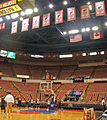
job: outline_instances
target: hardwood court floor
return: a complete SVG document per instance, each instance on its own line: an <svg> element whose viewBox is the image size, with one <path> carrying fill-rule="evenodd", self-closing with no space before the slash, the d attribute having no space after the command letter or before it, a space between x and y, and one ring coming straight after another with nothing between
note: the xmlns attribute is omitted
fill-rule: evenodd
<svg viewBox="0 0 107 120"><path fill-rule="evenodd" d="M5 115L0 114L0 120L83 120L83 112L71 111L65 111L64 109L64 111L52 113L50 114L42 114L44 113L36 114L38 113L34 114L35 113L31 114L25 114L21 113L21 114L17 112L18 113L12 113L12 115L10 117ZM17 110L15 107L14 110Z"/></svg>

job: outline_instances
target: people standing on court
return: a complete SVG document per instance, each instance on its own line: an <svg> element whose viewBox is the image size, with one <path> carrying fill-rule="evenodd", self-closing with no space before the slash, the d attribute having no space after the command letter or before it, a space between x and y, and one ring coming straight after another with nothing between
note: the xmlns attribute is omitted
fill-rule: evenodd
<svg viewBox="0 0 107 120"><path fill-rule="evenodd" d="M59 99L57 106L58 110L61 110L61 99Z"/></svg>
<svg viewBox="0 0 107 120"><path fill-rule="evenodd" d="M1 95L0 104L1 102L1 114L5 113L5 109L6 101L5 103L4 97L5 96Z"/></svg>
<svg viewBox="0 0 107 120"><path fill-rule="evenodd" d="M6 110L7 114L7 115L11 115L9 114L12 113L12 104L14 104L14 98L11 93L12 92L7 92L7 94L5 98L6 99L4 99L7 104L7 112Z"/></svg>
<svg viewBox="0 0 107 120"><path fill-rule="evenodd" d="M17 98L18 104L19 110L22 105L22 100L20 96Z"/></svg>
<svg viewBox="0 0 107 120"><path fill-rule="evenodd" d="M39 110L40 106L40 102L38 98L37 97L36 104L36 110Z"/></svg>
<svg viewBox="0 0 107 120"><path fill-rule="evenodd" d="M105 111L106 107L105 101L103 97L102 100L103 112Z"/></svg>
<svg viewBox="0 0 107 120"><path fill-rule="evenodd" d="M33 109L34 101L31 97L30 103L31 101L31 106Z"/></svg>
<svg viewBox="0 0 107 120"><path fill-rule="evenodd" d="M48 100L47 105L47 111L49 111L50 107L50 100Z"/></svg>

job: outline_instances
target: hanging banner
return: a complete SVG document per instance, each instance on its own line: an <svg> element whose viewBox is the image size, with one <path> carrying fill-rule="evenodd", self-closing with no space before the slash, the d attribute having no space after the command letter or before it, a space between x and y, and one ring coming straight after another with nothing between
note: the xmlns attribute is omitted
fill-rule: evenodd
<svg viewBox="0 0 107 120"><path fill-rule="evenodd" d="M0 30L6 29L5 28L5 23L1 23L0 26Z"/></svg>
<svg viewBox="0 0 107 120"><path fill-rule="evenodd" d="M18 6L20 5L15 5L13 6L7 7L3 9L0 9L0 16L2 16L13 13L19 11L23 10Z"/></svg>
<svg viewBox="0 0 107 120"><path fill-rule="evenodd" d="M5 23L2 24L2 29L5 29Z"/></svg>
<svg viewBox="0 0 107 120"><path fill-rule="evenodd" d="M29 25L29 18L26 19L25 18L22 22L22 25L21 32L28 31Z"/></svg>
<svg viewBox="0 0 107 120"><path fill-rule="evenodd" d="M74 7L69 7L71 8L67 8L67 21L71 21L76 20L76 8Z"/></svg>
<svg viewBox="0 0 107 120"><path fill-rule="evenodd" d="M16 0L11 0L1 3L0 4L0 9L10 6L16 4Z"/></svg>
<svg viewBox="0 0 107 120"><path fill-rule="evenodd" d="M104 16L106 14L105 9L105 2L103 1L98 1L100 2L95 2L95 15L98 16Z"/></svg>
<svg viewBox="0 0 107 120"><path fill-rule="evenodd" d="M81 19L86 19L90 18L90 12L89 5L84 5L82 6L81 7Z"/></svg>
<svg viewBox="0 0 107 120"><path fill-rule="evenodd" d="M40 16L34 16L32 20L32 29L35 29L40 27Z"/></svg>
<svg viewBox="0 0 107 120"><path fill-rule="evenodd" d="M91 32L90 35L91 40L99 39L104 38L103 31L97 31L95 32Z"/></svg>
<svg viewBox="0 0 107 120"><path fill-rule="evenodd" d="M58 24L63 23L63 10L58 10L60 11L55 11L55 24Z"/></svg>
<svg viewBox="0 0 107 120"><path fill-rule="evenodd" d="M51 25L50 24L50 13L46 14L43 14L42 25L43 27Z"/></svg>
<svg viewBox="0 0 107 120"><path fill-rule="evenodd" d="M16 22L12 22L11 27L11 34L17 33L18 23L18 21L14 21Z"/></svg>

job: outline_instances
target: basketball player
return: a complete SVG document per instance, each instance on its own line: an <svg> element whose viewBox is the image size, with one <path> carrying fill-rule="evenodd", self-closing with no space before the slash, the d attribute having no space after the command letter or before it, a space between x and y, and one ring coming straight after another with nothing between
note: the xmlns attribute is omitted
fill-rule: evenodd
<svg viewBox="0 0 107 120"><path fill-rule="evenodd" d="M11 115L9 114L12 113L12 104L14 104L14 98L11 94L11 92L7 92L8 95L5 97L5 101L7 104L7 115Z"/></svg>
<svg viewBox="0 0 107 120"><path fill-rule="evenodd" d="M5 105L6 103L2 94L0 101L1 105L1 114L5 113Z"/></svg>

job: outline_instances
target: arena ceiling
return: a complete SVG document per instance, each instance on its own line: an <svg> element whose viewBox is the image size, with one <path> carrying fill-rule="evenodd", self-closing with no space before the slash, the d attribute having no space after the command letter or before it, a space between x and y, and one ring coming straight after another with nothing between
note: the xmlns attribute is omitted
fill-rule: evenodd
<svg viewBox="0 0 107 120"><path fill-rule="evenodd" d="M91 12L91 18L89 19L81 20L80 17L80 6L83 5L87 4L88 0L68 0L68 5L64 6L62 3L62 0L37 0L35 1L35 5L39 10L39 12L29 17L30 19L30 23L32 22L32 17L35 15L39 15L41 16L40 27L39 29L32 30L31 25L32 24L29 24L29 30L26 32L20 32L21 26L21 21L19 21L19 26L18 31L16 34L12 34L12 36L10 32L11 30L11 22L16 20L8 20L10 21L5 20L6 23L8 23L5 31L0 31L0 46L1 48L19 50L23 50L27 52L39 53L43 53L48 52L55 53L60 52L58 53L67 52L84 51L89 50L102 49L106 49L107 47L107 27L104 27L104 22L107 21L107 13L105 16L99 17L95 17L95 14L94 3L100 0L92 0L90 1L93 7L93 9ZM97 24L104 33L104 38L102 39L94 40L90 40L90 32L88 32L82 33L83 39L82 37L82 42L74 43L70 43L70 36L69 34L65 35L61 34L65 31L68 31L72 29L77 29L81 30L81 28L86 27L84 28L89 27L91 28ZM74 6L76 7L76 12L77 18L76 20L71 22L67 22L66 13L66 9L69 7L71 7ZM61 24L59 24L55 25L55 19L54 15L56 10L60 10L63 9L64 11L64 22ZM47 27L42 27L42 15L50 12L51 14L51 25ZM51 10L48 6L51 2L54 6L53 10L52 8ZM106 14L107 12L107 2L106 4ZM26 18L28 17L27 15Z"/></svg>

